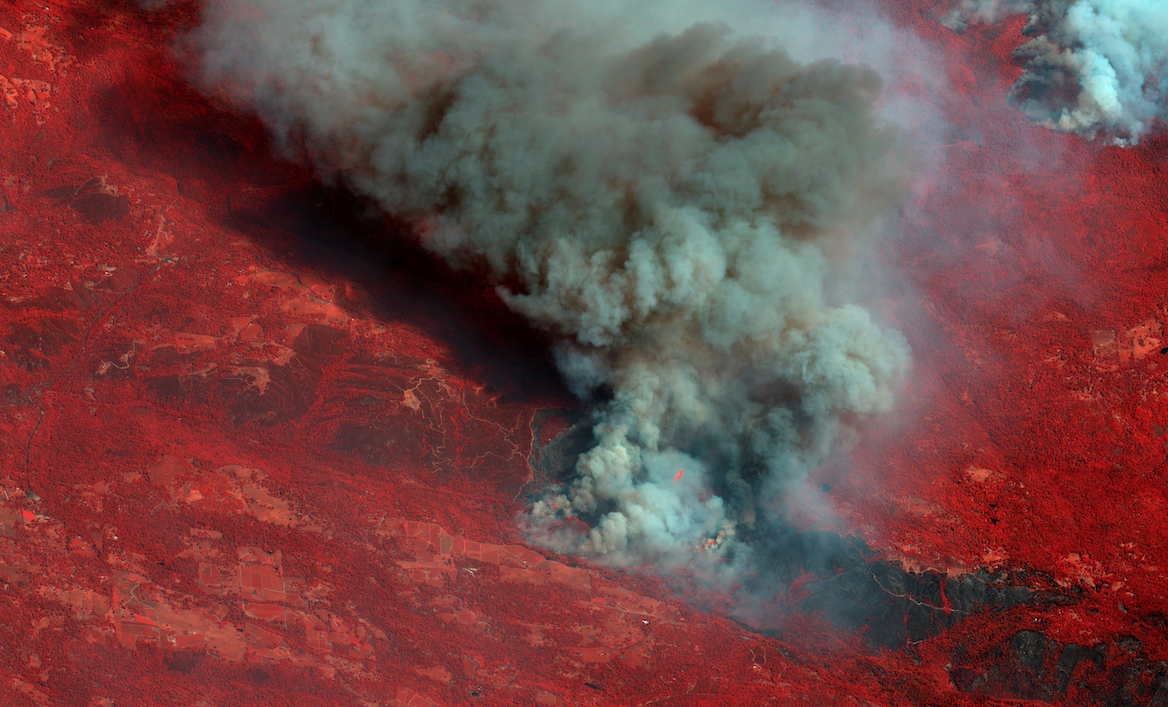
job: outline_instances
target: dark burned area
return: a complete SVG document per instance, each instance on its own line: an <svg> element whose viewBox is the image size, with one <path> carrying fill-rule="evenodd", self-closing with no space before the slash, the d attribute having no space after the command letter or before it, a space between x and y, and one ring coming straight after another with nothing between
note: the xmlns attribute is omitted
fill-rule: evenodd
<svg viewBox="0 0 1168 707"><path fill-rule="evenodd" d="M166 49L178 30L194 25L198 5L182 2L148 18L126 3L11 4L0 17L0 78L51 86L9 110L0 194L0 595L0 702L17 705L211 704L380 705L954 705L1040 703L1168 706L1165 491L1164 329L1168 307L1159 285L1168 229L1162 175L1168 140L1157 131L1137 151L1098 147L977 107L1004 93L1020 70L1009 54L1024 39L1020 17L958 35L938 29L930 3L903 3L891 11L941 46L959 96L954 131L981 138L955 142L952 173L961 186L931 185L931 207L954 216L953 231L905 234L887 257L916 280L885 307L913 346L917 371L894 418L857 421L859 440L807 480L814 503L755 525L756 573L738 577L732 591L712 590L689 571L617 570L529 545L513 522L526 503L566 480L593 440L588 409L559 382L546 332L533 331L474 269L454 272L411 240L408 225L371 213L370 205L341 188L321 186L307 167L275 158L262 126L187 88ZM982 175L1003 162L1022 175L1004 234L969 248L960 231L1001 187ZM1059 173L1014 162L1019 140L1063 156ZM1036 229L1065 260L1026 249Z"/></svg>

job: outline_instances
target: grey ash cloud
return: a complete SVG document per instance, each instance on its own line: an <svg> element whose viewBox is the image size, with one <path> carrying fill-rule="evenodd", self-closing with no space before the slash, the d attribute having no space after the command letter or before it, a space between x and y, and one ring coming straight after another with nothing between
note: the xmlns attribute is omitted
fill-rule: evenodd
<svg viewBox="0 0 1168 707"><path fill-rule="evenodd" d="M520 521L536 541L559 551L589 556L616 565L687 562L708 545L707 554L734 554L764 505L782 496L831 451L857 419L890 411L911 363L906 341L844 298L844 275L865 270L862 259L888 230L887 218L907 190L911 161L905 134L891 118L915 112L901 93L883 91L879 72L832 55L897 66L896 51L912 40L877 18L861 18L851 34L814 6L739 3L488 0L481 2L397 0L210 0L202 27L183 41L205 89L261 115L278 135L301 130L317 169L376 199L385 210L417 223L420 242L456 267L480 267L498 282L505 303L557 337L556 358L571 388L587 400L609 390L594 410L596 445L580 458L575 476L557 495L539 499ZM558 522L571 516L591 519L591 530L576 530Z"/></svg>

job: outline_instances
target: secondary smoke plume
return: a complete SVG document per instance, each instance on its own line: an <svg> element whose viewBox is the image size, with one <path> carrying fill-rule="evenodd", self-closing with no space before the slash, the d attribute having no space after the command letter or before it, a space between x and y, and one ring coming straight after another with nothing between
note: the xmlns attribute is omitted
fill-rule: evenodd
<svg viewBox="0 0 1168 707"><path fill-rule="evenodd" d="M875 109L882 81L873 70L832 60L796 62L770 37L753 37L741 28L773 28L806 44L827 21L808 7L655 1L635 3L571 0L257 0L211 1L201 30L187 39L205 86L257 111L279 135L298 127L318 168L377 200L387 211L417 222L423 244L456 265L487 268L507 304L558 336L557 362L575 393L596 403L596 445L579 460L577 474L560 495L537 502L524 522L538 540L558 550L599 557L613 564L681 561L719 536L712 548L728 551L761 502L817 464L857 417L887 411L910 362L903 338L878 326L862 307L835 302L832 279L882 231L881 215L902 196L906 179L903 137ZM578 515L594 522L590 531L574 531L553 522Z"/></svg>
<svg viewBox="0 0 1168 707"><path fill-rule="evenodd" d="M1163 75L1168 56L1168 0L990 0L965 0L945 18L945 25L958 30L973 22L992 22L1011 14L1027 13L1030 17L1024 32L1035 37L1017 49L1016 55L1027 59L1024 70L1012 88L1012 98L1029 118L1048 128L1123 145L1135 144L1164 112L1168 78Z"/></svg>

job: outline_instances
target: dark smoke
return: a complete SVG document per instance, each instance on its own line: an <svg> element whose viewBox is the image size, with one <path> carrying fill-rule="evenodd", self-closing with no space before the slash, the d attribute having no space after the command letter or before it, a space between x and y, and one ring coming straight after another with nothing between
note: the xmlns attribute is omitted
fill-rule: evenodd
<svg viewBox="0 0 1168 707"><path fill-rule="evenodd" d="M1015 54L1027 60L1023 72L1012 88L1012 98L1028 117L1047 128L1126 146L1135 145L1150 128L1154 120L1163 118L1168 87L1168 78L1163 74L1168 60L1168 0L964 0L944 18L946 26L960 30L969 24L993 22L1011 14L1029 14L1025 32L1033 38L1020 47Z"/></svg>
<svg viewBox="0 0 1168 707"><path fill-rule="evenodd" d="M875 17L850 44L831 34L832 18L805 6L652 2L628 4L566 0L316 0L211 1L201 30L186 39L203 86L259 113L279 136L300 129L317 168L377 200L387 211L414 221L424 245L457 266L481 267L512 288L499 288L506 303L558 337L557 361L572 390L587 398L603 387L612 397L595 409L597 445L580 458L576 476L560 496L539 500L522 521L537 541L560 551L597 557L614 564L685 561L708 544L710 554L731 553L763 504L778 497L828 454L844 430L866 415L888 412L909 364L909 350L900 336L875 324L866 309L837 301L837 279L887 228L882 219L906 192L908 169L905 135L885 117L903 107L896 96L880 105L881 79L874 70L829 59L796 62L775 39L784 37L805 56L827 47L864 47L881 56L901 39ZM590 533L561 529L556 522L575 515L594 520Z"/></svg>

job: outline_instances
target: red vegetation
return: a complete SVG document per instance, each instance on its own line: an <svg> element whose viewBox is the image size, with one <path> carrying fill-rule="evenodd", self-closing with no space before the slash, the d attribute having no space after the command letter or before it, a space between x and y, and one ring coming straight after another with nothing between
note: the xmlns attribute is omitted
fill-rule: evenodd
<svg viewBox="0 0 1168 707"><path fill-rule="evenodd" d="M1025 692L1025 681L1055 672L1061 653L1046 649L1032 674L1010 670L1004 653L1037 632L1061 646L1106 647L1099 661L1079 660L1063 696L1071 704L1155 687L1142 672L1125 688L1108 669L1138 653L1147 666L1165 660L1165 489L1168 301L1158 283L1168 262L1163 137L1134 150L1097 147L1038 129L1002 105L1021 25L1016 19L958 36L938 28L930 11L899 8L900 18L936 42L958 93L947 99L957 137L925 190L926 218L909 223L887 258L905 280L884 309L913 345L917 371L897 416L876 422L849 457L820 469L812 483L827 488L823 510L803 520L858 537L909 571L958 576L984 569L1016 572L1027 586L1074 600L972 615L934 639L874 655L819 616L788 616L781 640L749 632L725 617L733 603L676 577L616 572L526 546L511 523L534 450L568 430L575 401L559 386L544 347L475 275L451 274L411 246L335 245L339 232L366 234L395 227L358 221L346 197L314 187L309 170L274 159L262 128L188 89L165 49L176 32L194 22L194 8L182 4L148 18L126 3L10 3L0 15L0 79L8 121L0 167L0 408L0 701L6 704L573 705L961 705ZM795 607L807 577L790 586L784 606ZM954 610L941 579L942 608Z"/></svg>

